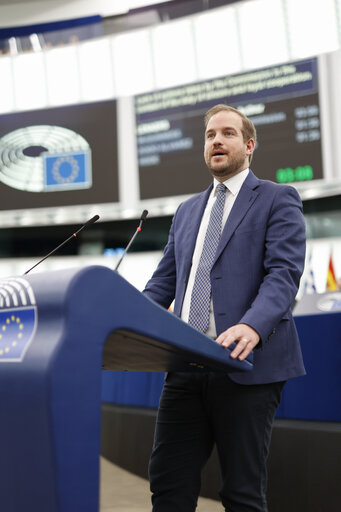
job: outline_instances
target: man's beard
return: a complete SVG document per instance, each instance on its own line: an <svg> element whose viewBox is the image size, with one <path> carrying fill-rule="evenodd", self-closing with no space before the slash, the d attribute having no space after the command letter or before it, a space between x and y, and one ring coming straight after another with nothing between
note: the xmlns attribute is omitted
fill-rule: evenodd
<svg viewBox="0 0 341 512"><path fill-rule="evenodd" d="M236 157L231 160L227 166L218 169L216 168L212 168L209 164L208 168L213 176L217 178L221 178L226 176L226 180L230 176L236 174L241 171L245 169L245 154L239 153Z"/></svg>

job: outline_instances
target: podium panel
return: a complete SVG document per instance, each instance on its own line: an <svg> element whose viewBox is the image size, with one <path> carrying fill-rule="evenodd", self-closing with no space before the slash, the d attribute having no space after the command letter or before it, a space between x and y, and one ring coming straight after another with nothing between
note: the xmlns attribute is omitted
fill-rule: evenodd
<svg viewBox="0 0 341 512"><path fill-rule="evenodd" d="M282 396L282 401L277 413L277 418L337 422L341 422L341 296L341 292L326 292L328 293L307 295L303 297L294 309L294 318L300 340L306 372L306 376L291 380L286 383Z"/></svg>

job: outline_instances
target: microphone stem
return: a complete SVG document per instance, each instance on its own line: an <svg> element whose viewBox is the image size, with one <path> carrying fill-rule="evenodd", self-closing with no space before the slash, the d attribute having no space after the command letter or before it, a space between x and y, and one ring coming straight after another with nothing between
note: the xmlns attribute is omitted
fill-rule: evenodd
<svg viewBox="0 0 341 512"><path fill-rule="evenodd" d="M99 215L96 215L89 220L75 232L63 242L59 245L43 258L23 274L24 275L28 274L28 273L53 254L57 251L74 237L76 238L78 233L84 229L86 227L95 222L100 218Z"/></svg>
<svg viewBox="0 0 341 512"><path fill-rule="evenodd" d="M129 242L127 246L121 256L121 257L118 262L115 268L115 270L116 272L121 263L125 255L129 249L138 233L139 232L141 231L141 227L139 226L136 230L133 236ZM142 224L141 222L140 224Z"/></svg>
<svg viewBox="0 0 341 512"><path fill-rule="evenodd" d="M28 273L41 263L50 256L54 253L64 245L70 240L74 237L76 236L76 234L72 234L68 239L63 242L49 253L42 259L23 274L24 275L28 274Z"/></svg>

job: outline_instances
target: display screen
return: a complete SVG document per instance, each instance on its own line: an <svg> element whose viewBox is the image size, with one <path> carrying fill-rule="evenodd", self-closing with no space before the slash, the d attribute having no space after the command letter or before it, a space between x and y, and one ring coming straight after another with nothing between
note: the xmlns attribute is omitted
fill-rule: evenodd
<svg viewBox="0 0 341 512"><path fill-rule="evenodd" d="M240 110L252 120L257 130L257 142L251 167L254 173L260 178L282 183L309 181L323 178L318 81L318 64L316 58L303 61L275 66L242 74L224 77L142 95L135 97L135 106L140 193L141 199L181 195L199 192L211 182L211 176L205 165L203 157L204 137L204 113L217 103L228 104Z"/></svg>
<svg viewBox="0 0 341 512"><path fill-rule="evenodd" d="M106 101L94 103L68 106L0 115L0 209L5 210L105 203L118 201L118 175L116 101Z"/></svg>

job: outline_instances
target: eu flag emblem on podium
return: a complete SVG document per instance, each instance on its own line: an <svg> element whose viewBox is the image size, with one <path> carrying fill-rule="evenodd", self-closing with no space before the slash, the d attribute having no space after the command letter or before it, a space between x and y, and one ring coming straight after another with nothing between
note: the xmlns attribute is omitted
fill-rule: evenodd
<svg viewBox="0 0 341 512"><path fill-rule="evenodd" d="M79 189L90 188L92 184L91 173L91 150L84 150L86 151L81 151L62 153L49 153L47 152L43 154L44 162L44 187L45 191L54 191L63 190L63 191Z"/></svg>
<svg viewBox="0 0 341 512"><path fill-rule="evenodd" d="M0 310L0 362L21 362L32 340L35 332L36 322L36 307L31 307L19 308Z"/></svg>

